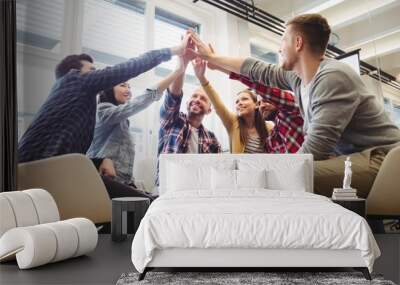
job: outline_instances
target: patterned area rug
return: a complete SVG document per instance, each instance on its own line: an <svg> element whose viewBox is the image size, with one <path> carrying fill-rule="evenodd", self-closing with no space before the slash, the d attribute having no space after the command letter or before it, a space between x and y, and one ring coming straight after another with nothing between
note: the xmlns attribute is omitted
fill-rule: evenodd
<svg viewBox="0 0 400 285"><path fill-rule="evenodd" d="M132 285L159 284L182 285L191 284L236 285L256 284L279 285L314 284L335 285L356 285L360 284L377 285L396 285L391 281L384 280L381 276L372 275L373 281L366 280L360 272L148 272L144 280L138 281L139 273L134 273L122 274L116 285Z"/></svg>

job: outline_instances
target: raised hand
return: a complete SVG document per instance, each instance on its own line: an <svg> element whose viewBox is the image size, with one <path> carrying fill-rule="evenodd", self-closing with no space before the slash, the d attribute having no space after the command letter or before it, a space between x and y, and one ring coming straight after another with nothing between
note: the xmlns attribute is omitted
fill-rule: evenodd
<svg viewBox="0 0 400 285"><path fill-rule="evenodd" d="M185 54L186 56L190 56L190 52L188 51L193 50L195 50L196 47L193 40L191 36L194 32L190 29L188 31L187 29L186 35L190 36L189 37L189 39L186 47ZM196 57L192 54L191 56L192 56L190 60L192 60Z"/></svg>
<svg viewBox="0 0 400 285"><path fill-rule="evenodd" d="M196 33L191 32L190 35L191 40L192 40L194 45L196 46L196 50L192 49L193 48L188 48L188 52L189 52L203 59L209 59L213 54L213 52L208 45L205 44L199 37Z"/></svg>
<svg viewBox="0 0 400 285"><path fill-rule="evenodd" d="M195 58L195 55L191 53L186 52L187 50L187 48L184 54L179 56L178 59L178 63L177 70L185 71L188 64L191 61Z"/></svg>
<svg viewBox="0 0 400 285"><path fill-rule="evenodd" d="M218 69L218 66L209 62L207 62L207 67L212 70ZM210 50L212 54L215 54L214 50L211 44L209 43L208 45Z"/></svg>
<svg viewBox="0 0 400 285"><path fill-rule="evenodd" d="M204 85L208 83L208 81L205 76L206 66L206 61L201 59L202 58L196 58L196 59L192 61L193 68L196 76L199 80L202 85Z"/></svg>
<svg viewBox="0 0 400 285"><path fill-rule="evenodd" d="M182 56L186 54L188 47L191 48L193 48L194 44L192 42L191 36L191 32L189 31L187 31L185 35L185 36L182 37L182 41L181 42L178 46L174 47L171 48L171 53L174 55Z"/></svg>

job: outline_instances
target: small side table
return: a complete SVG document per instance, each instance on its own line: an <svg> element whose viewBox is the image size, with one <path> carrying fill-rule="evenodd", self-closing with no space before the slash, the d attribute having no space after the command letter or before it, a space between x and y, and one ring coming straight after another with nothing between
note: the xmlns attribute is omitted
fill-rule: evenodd
<svg viewBox="0 0 400 285"><path fill-rule="evenodd" d="M148 198L136 197L122 197L120 198L112 198L112 213L111 232L111 236L113 241L122 241L126 239L127 235L127 212L134 212L134 233L139 226L141 220L144 216L150 204L150 200Z"/></svg>
<svg viewBox="0 0 400 285"><path fill-rule="evenodd" d="M357 198L353 199L331 199L333 202L338 204L345 208L358 214L364 218L366 217L366 199L360 198Z"/></svg>

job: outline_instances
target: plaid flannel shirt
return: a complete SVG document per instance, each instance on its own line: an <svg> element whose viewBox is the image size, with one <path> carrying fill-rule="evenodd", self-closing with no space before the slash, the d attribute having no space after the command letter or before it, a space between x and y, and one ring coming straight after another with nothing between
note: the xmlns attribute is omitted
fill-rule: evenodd
<svg viewBox="0 0 400 285"><path fill-rule="evenodd" d="M272 153L296 153L299 149L304 141L303 126L303 119L301 116L299 108L296 105L293 93L289 91L287 91L257 83L251 81L245 76L234 73L230 73L230 79L238 80L252 89L258 94L277 108L277 114L274 121L275 126L274 127L271 134L268 136L268 140L266 144L267 152Z"/></svg>
<svg viewBox="0 0 400 285"><path fill-rule="evenodd" d="M162 104L160 111L160 121L159 140L158 155L162 153L185 153L187 152L189 140L192 132L189 123L187 115L179 111L182 99L182 95L178 97L172 95L167 89L163 105ZM221 153L221 146L214 134L201 125L199 129L199 153Z"/></svg>
<svg viewBox="0 0 400 285"><path fill-rule="evenodd" d="M160 124L159 135L158 156L163 153L187 153L189 141L192 131L189 124L187 115L179 111L181 106L182 96L176 97L174 96L167 90L163 104L160 109ZM221 146L214 134L201 125L199 129L199 153L221 153ZM156 185L159 186L159 164L157 163Z"/></svg>

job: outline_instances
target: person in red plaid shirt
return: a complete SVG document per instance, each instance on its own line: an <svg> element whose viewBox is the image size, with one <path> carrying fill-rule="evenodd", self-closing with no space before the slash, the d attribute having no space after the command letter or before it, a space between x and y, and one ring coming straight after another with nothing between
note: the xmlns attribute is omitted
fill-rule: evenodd
<svg viewBox="0 0 400 285"><path fill-rule="evenodd" d="M256 92L261 97L259 101L259 110L265 120L273 121L274 127L270 129L266 144L267 145L266 152L275 153L296 153L301 146L304 140L303 127L303 120L299 109L295 102L294 96L292 92L266 86L256 82L252 82L245 76L227 71L222 68L208 63L208 67L211 69L215 69L228 74L230 79L238 80ZM209 48L213 51L211 44Z"/></svg>
<svg viewBox="0 0 400 285"><path fill-rule="evenodd" d="M331 197L333 188L342 183L343 175L343 163L350 155L353 162L353 171L358 174L353 177L353 187L357 189L357 194L363 198L367 197L387 153L400 144L400 130L391 120L380 103L377 96L365 85L358 74L346 64L330 58L326 58L325 54L331 31L327 19L318 14L303 14L290 19L286 24L279 51L280 55L280 65L269 64L252 58L227 57L214 54L210 48L200 39L198 35L192 32L191 39L195 46L196 50L188 49L193 55L230 71L242 74L254 82L293 91L304 120L303 127L305 138L303 143L297 153L305 153L312 154L314 159L314 193Z"/></svg>
<svg viewBox="0 0 400 285"><path fill-rule="evenodd" d="M252 89L261 97L259 101L259 109L265 120L270 120L274 122L274 126L268 138L273 153L296 153L301 146L304 140L303 127L303 121L298 106L296 105L294 96L292 92L275 88L252 82L245 76L234 73L229 74L230 79L238 80Z"/></svg>

